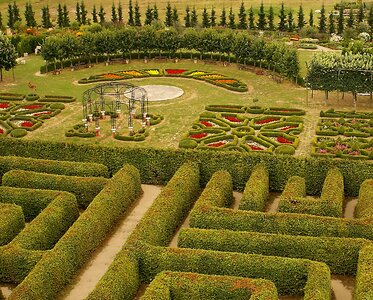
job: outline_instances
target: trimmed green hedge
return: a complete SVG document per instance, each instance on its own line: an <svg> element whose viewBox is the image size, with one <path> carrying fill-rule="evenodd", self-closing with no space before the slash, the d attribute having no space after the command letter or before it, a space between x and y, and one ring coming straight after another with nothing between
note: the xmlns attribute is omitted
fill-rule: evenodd
<svg viewBox="0 0 373 300"><path fill-rule="evenodd" d="M373 179L369 179L364 181L360 188L359 194L359 198L355 209L355 217L358 218L367 218L372 219L373 217Z"/></svg>
<svg viewBox="0 0 373 300"><path fill-rule="evenodd" d="M76 101L76 97L68 96L63 96L49 95L45 95L45 96L39 99L38 101L41 102L55 102L70 103Z"/></svg>
<svg viewBox="0 0 373 300"><path fill-rule="evenodd" d="M62 192L19 234L13 240L10 245L23 248L29 250L48 250L52 248L58 240L62 237L72 224L76 221L79 216L79 212L75 196L69 193Z"/></svg>
<svg viewBox="0 0 373 300"><path fill-rule="evenodd" d="M261 299L272 300L278 299L277 290L274 284L268 280L247 278L230 276L223 276L176 272L164 271L157 275L147 288L140 300L185 300L189 299L194 300L208 299L223 300L231 299L232 300L246 299L257 300Z"/></svg>
<svg viewBox="0 0 373 300"><path fill-rule="evenodd" d="M182 164L188 161L195 161L200 165L201 173L201 184L205 185L214 172L220 170L226 170L232 175L234 190L243 190L253 167L260 163L264 164L270 172L270 191L282 191L289 177L297 175L306 178L307 194L312 195L320 194L327 171L331 168L336 167L340 170L344 178L345 190L346 195L351 196L358 195L360 184L365 180L373 177L373 163L365 161L335 160L312 157L306 158L297 158L289 156L275 156L258 153L253 151L249 153L210 151L200 151L181 149L133 148L67 143L12 139L0 137L0 154L5 155L21 155L37 158L104 163L112 173L120 169L123 164L130 163L139 169L143 183L158 184L165 184Z"/></svg>
<svg viewBox="0 0 373 300"><path fill-rule="evenodd" d="M23 137L27 135L27 130L23 128L16 128L18 129L13 129L10 133L12 137L19 138Z"/></svg>
<svg viewBox="0 0 373 300"><path fill-rule="evenodd" d="M298 236L252 232L248 232L224 230L212 230L189 228L181 229L178 242L178 246L184 248L202 249L209 250L233 252L259 254L271 256L275 256L307 259L326 263L334 274L341 274L356 275L359 253L360 249L369 241L363 239L349 238L320 237Z"/></svg>
<svg viewBox="0 0 373 300"><path fill-rule="evenodd" d="M303 259L275 257L276 256L266 256L254 254L248 254L203 250L176 248L169 248L153 246L143 244L140 256L140 267L144 282L149 282L159 273L165 270L171 271L190 272L215 275L223 275L266 279L274 282L278 290L279 294L294 295L300 295L304 293L304 299L321 300L325 300L330 299L330 271L326 264ZM314 293L316 290L320 295L315 297L310 297L309 293Z"/></svg>
<svg viewBox="0 0 373 300"><path fill-rule="evenodd" d="M30 171L18 170L11 170L4 174L2 178L2 184L5 186L27 188L56 190L65 191L73 193L76 197L79 207L87 207L98 193L102 190L109 180L102 177L84 177L49 174Z"/></svg>
<svg viewBox="0 0 373 300"><path fill-rule="evenodd" d="M240 202L239 209L246 210L263 211L269 194L269 176L268 171L264 165L258 165L254 167L254 168L247 183Z"/></svg>
<svg viewBox="0 0 373 300"><path fill-rule="evenodd" d="M10 93L2 92L4 93L0 93L0 100L22 100L26 97L25 96L24 94L13 93Z"/></svg>
<svg viewBox="0 0 373 300"><path fill-rule="evenodd" d="M121 170L117 172L96 197L85 211L56 244L54 248L45 254L42 259L19 286L14 290L9 298L10 300L21 299L55 299L59 291L72 280L75 274L80 268L89 258L92 253L101 243L112 229L114 225L123 214L139 196L141 193L141 187L140 176L138 170L132 166L125 165Z"/></svg>
<svg viewBox="0 0 373 300"><path fill-rule="evenodd" d="M27 170L32 171L39 172L72 176L86 176L90 177L93 176L108 177L109 175L107 167L101 164L93 163L88 163L65 161L61 161L42 159L26 158L18 156L0 156L0 176L9 171L13 169Z"/></svg>
<svg viewBox="0 0 373 300"><path fill-rule="evenodd" d="M22 210L26 221L30 222L57 197L61 192L60 191L46 190L19 188L8 187L4 186L0 186L0 203L13 203L22 207Z"/></svg>
<svg viewBox="0 0 373 300"><path fill-rule="evenodd" d="M354 296L354 300L369 300L373 299L373 244L371 243L365 246L360 252L359 258L358 269L356 278L355 283Z"/></svg>
<svg viewBox="0 0 373 300"><path fill-rule="evenodd" d="M25 221L23 213L21 207L13 204L8 204L0 203L0 246L6 245L13 240L25 226Z"/></svg>
<svg viewBox="0 0 373 300"><path fill-rule="evenodd" d="M342 173L338 169L334 168L329 170L325 179L322 190L320 199L322 203L322 208L324 211L324 215L338 217L343 217L343 212L344 190L344 181Z"/></svg>

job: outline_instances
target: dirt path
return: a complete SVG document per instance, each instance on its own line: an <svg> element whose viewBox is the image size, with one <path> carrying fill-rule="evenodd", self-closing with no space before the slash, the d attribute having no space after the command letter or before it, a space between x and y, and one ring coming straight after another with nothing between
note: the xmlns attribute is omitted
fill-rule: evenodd
<svg viewBox="0 0 373 300"><path fill-rule="evenodd" d="M295 152L296 157L297 156L309 156L310 154L310 149L312 145L312 140L315 136L316 129L318 120L319 118L319 111L318 109L314 109L308 108L307 111L306 115L304 117L304 128L302 132L300 133L299 138L300 142L298 147Z"/></svg>
<svg viewBox="0 0 373 300"><path fill-rule="evenodd" d="M112 234L93 255L91 260L86 264L73 282L65 290L60 299L73 300L85 299L95 287L97 283L105 273L117 254L121 249L126 240L155 199L161 191L161 187L149 185L141 185L144 192L142 196L135 204L130 212L124 216Z"/></svg>

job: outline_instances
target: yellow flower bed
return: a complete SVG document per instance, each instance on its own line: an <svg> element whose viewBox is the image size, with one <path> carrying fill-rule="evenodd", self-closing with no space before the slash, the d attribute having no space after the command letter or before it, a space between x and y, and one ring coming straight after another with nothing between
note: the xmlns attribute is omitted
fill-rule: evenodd
<svg viewBox="0 0 373 300"><path fill-rule="evenodd" d="M143 71L151 75L159 75L160 74L159 70L155 69L153 70L145 70Z"/></svg>
<svg viewBox="0 0 373 300"><path fill-rule="evenodd" d="M200 78L209 79L216 79L225 77L224 75L218 74L212 74L210 75L206 75L200 76Z"/></svg>
<svg viewBox="0 0 373 300"><path fill-rule="evenodd" d="M198 76L208 74L207 72L200 71L197 71L193 72L187 76Z"/></svg>
<svg viewBox="0 0 373 300"><path fill-rule="evenodd" d="M142 74L142 73L135 70L132 70L128 71L122 71L118 72L118 73L126 75L128 75L136 77L142 76L145 74Z"/></svg>

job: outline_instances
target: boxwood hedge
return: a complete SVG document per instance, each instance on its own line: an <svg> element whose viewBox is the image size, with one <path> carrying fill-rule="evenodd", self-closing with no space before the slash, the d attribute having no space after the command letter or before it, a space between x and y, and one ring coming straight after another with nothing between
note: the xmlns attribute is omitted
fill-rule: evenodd
<svg viewBox="0 0 373 300"><path fill-rule="evenodd" d="M369 242L363 239L351 238L318 237L300 236L251 232L234 231L228 230L211 230L191 228L186 228L181 231L178 242L178 246L184 248L202 249L220 251L260 254L264 255L308 259L326 263L333 274L354 275L356 274L358 259L360 249Z"/></svg>
<svg viewBox="0 0 373 300"><path fill-rule="evenodd" d="M243 299L260 300L258 299L274 300L278 299L277 290L274 284L267 280L245 278L241 277L210 275L182 272L163 271L157 275L147 288L140 300L168 300L172 299L181 300L193 299L191 300L210 299L223 300L230 299L234 300Z"/></svg>
<svg viewBox="0 0 373 300"><path fill-rule="evenodd" d="M16 205L12 204L8 204L0 203L0 246L8 244L25 226L25 221L23 213L22 208Z"/></svg>
<svg viewBox="0 0 373 300"><path fill-rule="evenodd" d="M122 215L139 196L141 192L141 184L138 170L132 166L126 165L118 171L95 198L85 211L56 244L52 250L48 251L32 270L28 276L22 282L12 293L9 298L10 300L21 299L55 299L58 293L64 286L70 282L75 274L79 269L88 259L92 253L105 238L114 225Z"/></svg>
<svg viewBox="0 0 373 300"><path fill-rule="evenodd" d="M364 181L360 188L359 194L359 198L356 206L355 213L355 217L358 218L367 218L372 219L373 217L373 179L369 179Z"/></svg>
<svg viewBox="0 0 373 300"><path fill-rule="evenodd" d="M45 189L65 191L73 193L76 197L79 207L87 207L98 193L102 190L105 184L110 180L102 177L87 177L69 176L52 174L40 173L31 171L17 170L11 170L4 174L2 180L2 184L6 186L26 188Z"/></svg>
<svg viewBox="0 0 373 300"><path fill-rule="evenodd" d="M356 283L354 291L354 300L368 300L373 299L373 244L371 243L368 245L364 246L360 253L359 259L358 268L356 279Z"/></svg>

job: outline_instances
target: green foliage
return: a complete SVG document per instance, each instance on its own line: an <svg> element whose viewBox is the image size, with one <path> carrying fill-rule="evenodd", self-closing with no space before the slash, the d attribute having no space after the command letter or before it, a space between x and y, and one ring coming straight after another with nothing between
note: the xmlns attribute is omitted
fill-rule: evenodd
<svg viewBox="0 0 373 300"><path fill-rule="evenodd" d="M41 260L22 283L13 291L9 299L24 299L28 298L35 299L51 299L56 298L58 293L64 286L70 282L75 274L80 268L89 258L92 253L101 243L117 221L141 193L141 185L139 172L133 166L125 165L110 180L96 197L85 211L56 244L54 248L45 254Z"/></svg>
<svg viewBox="0 0 373 300"><path fill-rule="evenodd" d="M373 265L372 263L373 259L373 245L370 243L364 247L360 252L358 269L356 279L356 283L354 291L354 299L365 300L371 299L373 296L372 282L372 278L373 274L372 275Z"/></svg>
<svg viewBox="0 0 373 300"><path fill-rule="evenodd" d="M239 209L246 210L263 211L268 197L269 191L269 176L268 171L265 166L261 165L254 166L254 168L246 185L240 202Z"/></svg>
<svg viewBox="0 0 373 300"><path fill-rule="evenodd" d="M278 154L282 154L293 155L295 152L295 148L293 146L287 145L281 145L275 148L275 153Z"/></svg>
<svg viewBox="0 0 373 300"><path fill-rule="evenodd" d="M369 218L369 219L373 218L373 202L372 204L373 198L373 181L372 179L368 179L364 181L360 187L358 203L357 203L355 211L355 217L358 218Z"/></svg>
<svg viewBox="0 0 373 300"><path fill-rule="evenodd" d="M67 191L73 193L77 199L79 207L87 207L95 197L109 181L108 179L101 177L84 177L60 175L41 173L19 170L11 170L4 174L2 180L2 184L6 186L27 188L44 189Z"/></svg>
<svg viewBox="0 0 373 300"><path fill-rule="evenodd" d="M17 56L16 51L14 47L11 43L8 37L4 36L4 34L0 32L0 50L1 48L0 55L0 70L1 74L0 79L2 82L2 69L4 69L7 71L16 66L16 60Z"/></svg>
<svg viewBox="0 0 373 300"><path fill-rule="evenodd" d="M332 274L355 275L357 271L359 252L368 241L361 239L324 237L300 236L294 236L290 235L222 230L212 230L189 228L181 230L179 238L178 246L182 248L202 249L218 251L259 254L268 256L272 256L307 259L326 263L331 270Z"/></svg>
<svg viewBox="0 0 373 300"><path fill-rule="evenodd" d="M182 300L187 299L197 300L198 299L214 299L218 300L233 299L262 299L273 300L277 299L277 291L275 285L269 281L261 279L254 279L229 276L206 275L202 274L164 271L159 273L147 288L141 300L167 300L171 299L171 295L176 299Z"/></svg>
<svg viewBox="0 0 373 300"><path fill-rule="evenodd" d="M13 129L10 134L11 134L12 137L19 138L23 137L28 134L26 129L18 128L17 129Z"/></svg>
<svg viewBox="0 0 373 300"><path fill-rule="evenodd" d="M180 140L179 145L180 148L191 149L197 148L198 144L195 140L186 138L187 139L184 139Z"/></svg>
<svg viewBox="0 0 373 300"><path fill-rule="evenodd" d="M12 241L12 240L25 226L25 219L21 207L13 204L4 203L0 203L0 246L5 245Z"/></svg>

